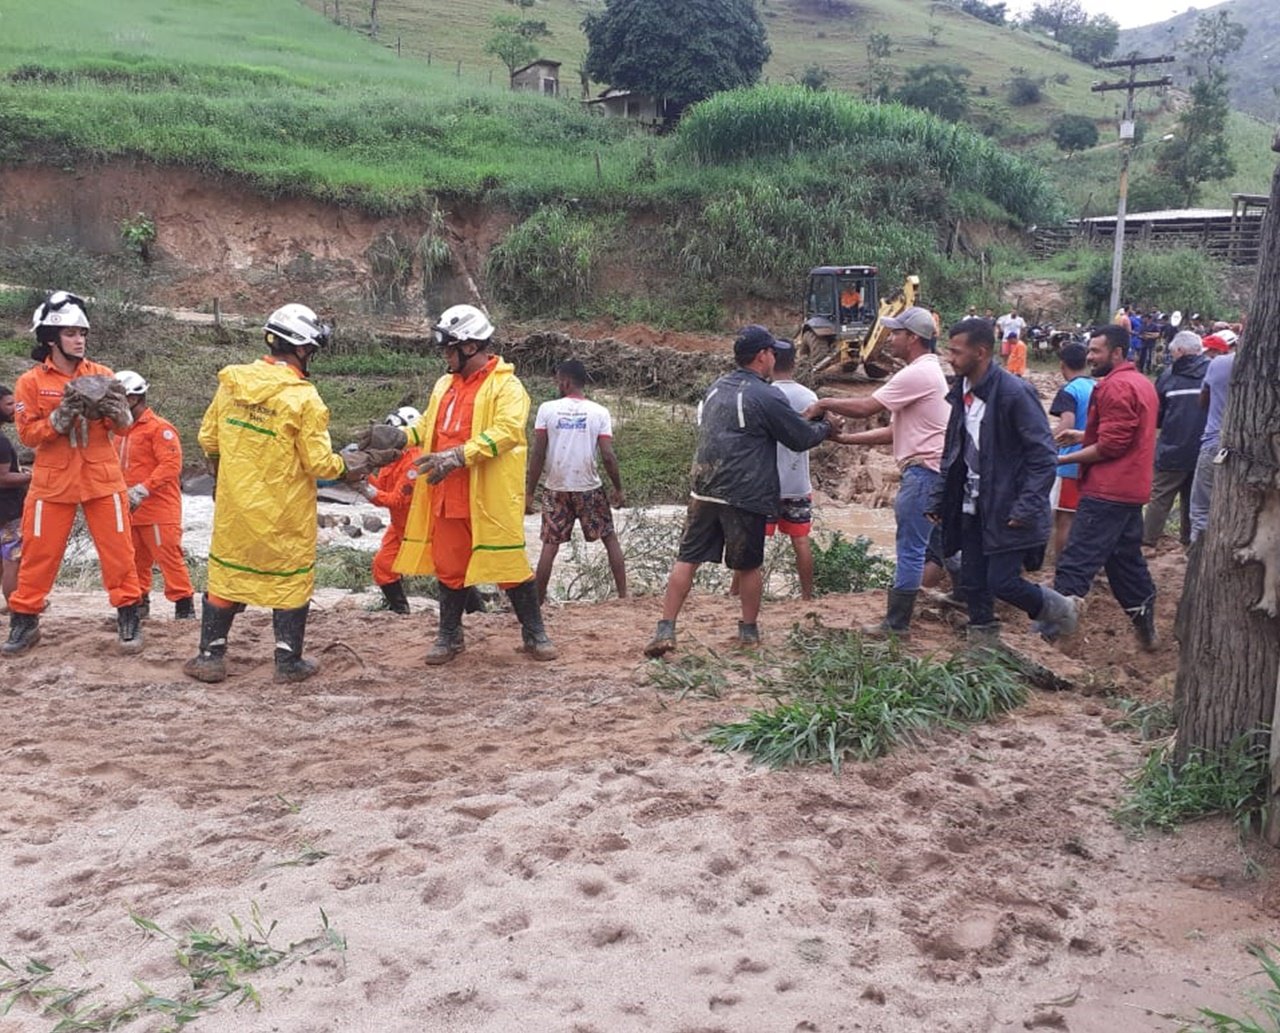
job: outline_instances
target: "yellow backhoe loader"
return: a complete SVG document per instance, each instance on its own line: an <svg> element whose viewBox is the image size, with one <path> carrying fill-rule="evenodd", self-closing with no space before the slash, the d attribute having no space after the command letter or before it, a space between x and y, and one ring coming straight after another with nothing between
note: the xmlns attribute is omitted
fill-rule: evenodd
<svg viewBox="0 0 1280 1033"><path fill-rule="evenodd" d="M878 270L871 266L819 266L810 271L804 309L804 320L797 336L799 357L807 359L810 375L816 379L883 379L895 370L897 363L883 348L889 336L881 321L915 304L919 289L919 276L908 275L902 285L881 298L878 287Z"/></svg>

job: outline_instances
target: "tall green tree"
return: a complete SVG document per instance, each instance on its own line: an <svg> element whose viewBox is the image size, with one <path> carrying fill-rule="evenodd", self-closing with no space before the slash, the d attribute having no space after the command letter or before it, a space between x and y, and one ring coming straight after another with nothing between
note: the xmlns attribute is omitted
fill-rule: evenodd
<svg viewBox="0 0 1280 1033"><path fill-rule="evenodd" d="M545 21L521 18L513 15L497 15L492 20L493 33L485 43L484 52L497 57L508 69L509 77L513 77L516 70L529 64L537 58L539 51L536 41L551 35Z"/></svg>
<svg viewBox="0 0 1280 1033"><path fill-rule="evenodd" d="M1189 89L1191 103L1180 112L1173 139L1163 145L1156 162L1155 173L1177 185L1182 195L1182 203L1189 206L1199 199L1203 184L1230 178L1236 170L1227 133L1227 120L1230 113L1228 59L1243 43L1247 30L1240 24L1232 22L1228 12L1219 11L1200 15L1195 33L1183 48L1198 62L1204 62Z"/></svg>
<svg viewBox="0 0 1280 1033"><path fill-rule="evenodd" d="M771 52L764 27L751 0L607 0L604 11L588 15L582 25L588 41L587 70L592 79L615 87L656 94L679 106L688 105L720 91L755 84Z"/></svg>
<svg viewBox="0 0 1280 1033"><path fill-rule="evenodd" d="M1119 23L1103 13L1089 18L1082 22L1065 26L1056 38L1068 46L1073 57L1078 60L1092 64L1113 54L1119 42Z"/></svg>
<svg viewBox="0 0 1280 1033"><path fill-rule="evenodd" d="M1029 24L1044 29L1056 40L1061 40L1065 42L1063 34L1072 28L1083 24L1089 19L1079 0L1046 0L1042 3L1035 3L1027 20Z"/></svg>

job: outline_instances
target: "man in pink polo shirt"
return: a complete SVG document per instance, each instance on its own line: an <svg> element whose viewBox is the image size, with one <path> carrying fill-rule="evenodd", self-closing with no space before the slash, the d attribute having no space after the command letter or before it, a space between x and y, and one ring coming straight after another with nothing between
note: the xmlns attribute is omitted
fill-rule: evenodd
<svg viewBox="0 0 1280 1033"><path fill-rule="evenodd" d="M879 445L890 444L902 477L894 507L896 524L896 571L885 620L864 632L907 636L916 598L921 585L930 538L935 526L924 515L937 483L950 410L946 401L947 383L935 350L937 330L931 313L922 307L909 307L898 316L881 321L890 331L889 347L893 356L908 364L867 398L822 398L805 414L811 418L821 412L866 419L888 410L890 425L865 431L832 435L831 440L846 444Z"/></svg>

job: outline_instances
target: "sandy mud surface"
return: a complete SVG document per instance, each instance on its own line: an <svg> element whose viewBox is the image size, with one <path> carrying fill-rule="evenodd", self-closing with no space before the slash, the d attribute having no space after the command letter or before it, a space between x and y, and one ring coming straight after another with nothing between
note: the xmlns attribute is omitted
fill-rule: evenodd
<svg viewBox="0 0 1280 1033"><path fill-rule="evenodd" d="M1198 823L1177 836L1126 837L1108 818L1143 751L1100 694L1102 671L1131 694L1159 695L1176 661L1176 646L1141 660L1103 603L1091 609L1081 657L1064 656L1014 629L1016 645L1077 679L1086 692L1037 693L1011 716L844 769L763 770L706 746L701 731L758 703L747 662L720 699L678 698L651 685L638 655L658 613L657 599L552 607L548 620L562 659L541 665L515 653L519 630L509 612L467 617L467 653L443 670L421 664L435 621L424 599L409 619L367 610L371 597L322 592L308 636L323 673L299 687L272 684L269 615L250 611L232 629L230 680L211 687L187 681L179 670L197 642L193 624L149 621L145 656L115 657L104 597L58 592L37 651L0 669L5 735L0 751L0 958L49 964L59 985L90 988L82 1003L122 1001L138 993L135 978L159 994L178 995L191 984L173 962L173 943L141 932L130 911L175 934L248 920L255 904L280 947L318 934L321 908L347 945L253 977L262 1009L225 1000L192 1028L214 1031L786 1031L1171 1030L1203 1004L1236 1009L1256 967L1245 946L1274 936L1280 911L1268 852L1251 844L1259 876L1225 822ZM834 627L880 615L882 592L812 603L769 603L763 618L767 650L785 650L785 629L816 609ZM680 623L684 647L725 649L737 617L729 600L698 595ZM912 649L954 649L956 635L943 610L926 607ZM0 1023L3 1033L51 1030L56 1023L21 1000ZM1181 578L1180 554L1159 559L1164 581ZM125 1028L160 1031L167 1020L153 1015Z"/></svg>

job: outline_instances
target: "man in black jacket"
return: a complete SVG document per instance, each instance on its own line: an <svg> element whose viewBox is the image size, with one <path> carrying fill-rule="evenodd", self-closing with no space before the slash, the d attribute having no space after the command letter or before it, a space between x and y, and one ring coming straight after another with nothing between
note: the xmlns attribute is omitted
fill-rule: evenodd
<svg viewBox="0 0 1280 1033"><path fill-rule="evenodd" d="M1073 603L1060 594L1021 577L1028 556L1040 562L1052 528L1049 495L1056 473L1056 450L1044 409L1032 386L993 363L994 335L988 321L970 318L958 323L950 329L949 358L958 379L947 397L951 408L938 486L930 509L932 518L942 522L944 555L962 551L961 584L969 612L968 638L991 645L1000 637L993 604L996 597L1020 608L1051 634L1070 634L1075 628L1077 611Z"/></svg>
<svg viewBox="0 0 1280 1033"><path fill-rule="evenodd" d="M692 470L692 489L682 540L665 592L662 616L653 639L645 648L645 656L660 657L676 648L675 623L700 563L722 561L737 573L742 612L738 642L748 645L759 643L757 621L763 585L762 574L766 519L776 511L780 493L775 446L780 443L795 452L807 451L828 438L831 428L829 422L809 422L794 411L784 394L769 384L777 349L792 345L778 341L761 325L743 327L734 343L734 355L739 368L715 381L698 407L699 433Z"/></svg>
<svg viewBox="0 0 1280 1033"><path fill-rule="evenodd" d="M1176 495L1180 497L1180 515L1179 534L1183 547L1189 546L1191 538L1190 496L1199 454L1200 440L1206 426L1207 412L1199 399L1210 360L1203 353L1202 340L1192 331L1181 331L1174 337L1169 346L1170 367L1158 377L1155 388L1159 403L1157 422L1159 428L1155 456L1155 469L1150 500L1144 512L1143 527L1143 546L1153 547L1158 543Z"/></svg>

